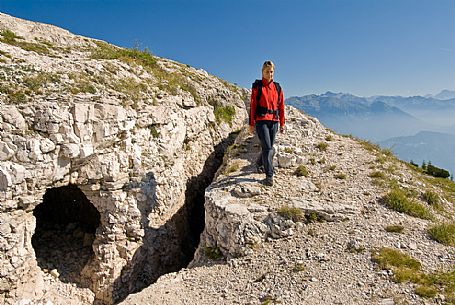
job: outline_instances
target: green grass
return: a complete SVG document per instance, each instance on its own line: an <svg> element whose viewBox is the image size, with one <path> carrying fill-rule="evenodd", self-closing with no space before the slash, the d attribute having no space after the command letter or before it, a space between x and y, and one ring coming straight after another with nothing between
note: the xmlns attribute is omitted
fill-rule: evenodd
<svg viewBox="0 0 455 305"><path fill-rule="evenodd" d="M316 147L321 151L326 151L328 147L328 144L325 142L321 142L317 144Z"/></svg>
<svg viewBox="0 0 455 305"><path fill-rule="evenodd" d="M382 269L405 268L410 269L416 271L420 270L421 266L420 262L397 250L390 248L385 247L378 250L375 250L372 254L372 260Z"/></svg>
<svg viewBox="0 0 455 305"><path fill-rule="evenodd" d="M393 280L398 283L407 282L411 282L417 285L415 292L420 296L427 298L434 298L439 292L445 296L447 304L453 304L455 301L455 268L448 271L439 271L429 274L425 273L421 271L421 263L407 255L397 250L386 247L372 251L372 261L376 263L381 269L393 270Z"/></svg>
<svg viewBox="0 0 455 305"><path fill-rule="evenodd" d="M328 168L330 171L334 171L336 169L336 165L332 165Z"/></svg>
<svg viewBox="0 0 455 305"><path fill-rule="evenodd" d="M302 164L298 166L294 173L296 176L301 177L301 176L308 177L309 174L307 168L306 169L305 165Z"/></svg>
<svg viewBox="0 0 455 305"><path fill-rule="evenodd" d="M358 140L364 149L370 152L377 152L381 151L381 150L380 146L369 141L363 140Z"/></svg>
<svg viewBox="0 0 455 305"><path fill-rule="evenodd" d="M157 130L156 126L152 125L148 125L150 126L148 127L150 131L151 136L154 138L158 138L160 136L160 132Z"/></svg>
<svg viewBox="0 0 455 305"><path fill-rule="evenodd" d="M218 260L222 258L223 256L223 255L219 247L212 247L206 246L204 250L206 257L213 260Z"/></svg>
<svg viewBox="0 0 455 305"><path fill-rule="evenodd" d="M305 265L302 263L296 263L293 268L292 270L295 272L300 272L305 270Z"/></svg>
<svg viewBox="0 0 455 305"><path fill-rule="evenodd" d="M386 178L385 174L383 172L379 171L373 171L375 172L371 172L369 175L369 177L373 178L384 179Z"/></svg>
<svg viewBox="0 0 455 305"><path fill-rule="evenodd" d="M338 173L333 176L337 179L343 180L346 179L347 175L346 177L346 174L342 173Z"/></svg>
<svg viewBox="0 0 455 305"><path fill-rule="evenodd" d="M105 59L110 60L117 59L129 63L133 62L141 65L145 67L156 68L156 60L148 49L140 50L137 48L130 49L126 48L120 48L101 41L96 41L96 48L90 49L91 53L90 57L93 59Z"/></svg>
<svg viewBox="0 0 455 305"><path fill-rule="evenodd" d="M287 219L289 219L295 222L297 222L302 221L305 217L305 216L302 210L298 208L287 206L281 206L277 211L278 214L283 217Z"/></svg>
<svg viewBox="0 0 455 305"><path fill-rule="evenodd" d="M60 82L60 77L58 74L45 72L40 72L38 73L30 76L24 77L23 82L26 87L31 91L35 93L40 93L40 89L51 83L56 83Z"/></svg>
<svg viewBox="0 0 455 305"><path fill-rule="evenodd" d="M389 225L385 227L385 231L389 232L390 233L402 233L404 229L405 228L401 225Z"/></svg>
<svg viewBox="0 0 455 305"><path fill-rule="evenodd" d="M39 54L45 55L49 55L51 53L50 52L46 45L41 43L32 43L24 41L24 38L16 35L15 33L9 30L2 30L0 33L0 41L4 42L4 43L19 47L27 51L33 51Z"/></svg>
<svg viewBox="0 0 455 305"><path fill-rule="evenodd" d="M230 165L230 166L226 168L225 173L226 174L228 174L239 171L240 167L239 163L236 162Z"/></svg>
<svg viewBox="0 0 455 305"><path fill-rule="evenodd" d="M234 106L229 106L231 105L226 106L222 106L217 104L214 108L214 113L217 123L220 124L221 122L225 122L232 126L232 120L234 119L236 111Z"/></svg>
<svg viewBox="0 0 455 305"><path fill-rule="evenodd" d="M333 141L333 136L331 135L329 135L325 137L325 140L328 141Z"/></svg>
<svg viewBox="0 0 455 305"><path fill-rule="evenodd" d="M430 211L426 207L419 203L407 198L406 194L403 190L399 189L394 189L383 197L384 202L387 207L393 210L400 212L405 213L412 216L424 219L432 219L433 217Z"/></svg>
<svg viewBox="0 0 455 305"><path fill-rule="evenodd" d="M285 147L284 151L286 151L284 152L290 154L294 153L294 149L290 147Z"/></svg>
<svg viewBox="0 0 455 305"><path fill-rule="evenodd" d="M438 224L433 226L428 229L428 233L431 238L438 242L449 246L454 246L455 248L455 222L451 222L453 223L446 223Z"/></svg>

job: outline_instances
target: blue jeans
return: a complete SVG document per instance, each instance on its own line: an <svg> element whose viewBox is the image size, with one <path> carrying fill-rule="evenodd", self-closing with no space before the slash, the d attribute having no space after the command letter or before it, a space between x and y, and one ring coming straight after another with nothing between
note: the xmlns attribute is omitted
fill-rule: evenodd
<svg viewBox="0 0 455 305"><path fill-rule="evenodd" d="M269 178L273 177L273 146L276 134L278 130L278 121L260 120L262 121L257 121L255 125L257 134L261 143L262 150L261 154L262 158L262 163L264 167L264 171L267 177Z"/></svg>

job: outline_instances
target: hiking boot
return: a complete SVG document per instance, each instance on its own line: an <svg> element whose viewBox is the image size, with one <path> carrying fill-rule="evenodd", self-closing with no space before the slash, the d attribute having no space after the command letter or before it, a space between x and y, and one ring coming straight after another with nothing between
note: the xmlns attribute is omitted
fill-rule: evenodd
<svg viewBox="0 0 455 305"><path fill-rule="evenodd" d="M273 177L268 177L264 180L264 184L267 186L273 186Z"/></svg>

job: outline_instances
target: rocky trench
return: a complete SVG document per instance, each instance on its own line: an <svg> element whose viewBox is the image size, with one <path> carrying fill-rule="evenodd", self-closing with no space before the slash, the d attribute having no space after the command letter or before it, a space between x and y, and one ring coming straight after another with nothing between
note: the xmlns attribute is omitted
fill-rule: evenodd
<svg viewBox="0 0 455 305"><path fill-rule="evenodd" d="M144 231L141 246L135 250L130 248L134 255L122 269L119 277L106 290L106 286L100 285L100 292L93 285L93 271L104 273L102 261L106 261L103 253L99 252L96 237L101 235L116 239L110 233L98 210L100 198L98 192L93 190L93 185L71 184L47 188L40 203L32 210L36 225L31 238L31 243L35 254L37 266L46 274L50 274L55 280L81 288L88 288L94 292L93 304L115 304L126 298L128 294L137 292L155 282L161 275L177 271L185 267L192 261L200 240L200 235L204 229L205 218L204 211L204 198L205 190L211 183L217 170L221 166L226 148L234 142L238 133L232 133L215 147L206 160L201 172L187 180L183 199L184 203L163 225L154 226L149 223L150 209L145 206L139 207ZM154 175L148 175L143 180L156 191L156 183ZM134 236L130 236L132 241L137 241ZM79 299L85 304L87 299ZM127 248L119 251L128 251ZM126 253L120 256L127 257Z"/></svg>
<svg viewBox="0 0 455 305"><path fill-rule="evenodd" d="M0 130L2 144L15 148L7 151L8 155L2 155L0 169L0 303L15 304L22 300L64 302L68 300L69 304L113 304L121 301L129 294L140 290L157 280L161 275L181 269L192 260L204 227L204 190L212 181L215 173L222 162L224 152L237 135L231 132L244 124L244 111L239 107L231 127L224 123L216 128L212 107L200 107L182 110L178 107L154 106L138 114L118 106L86 103L59 107L54 103L43 104L40 112L29 106L8 108L2 115L12 127L18 129L17 134L10 135ZM6 117L7 113L13 113L16 120ZM83 143L66 142L81 139ZM244 103L235 96L235 102ZM159 134L154 136L152 129Z"/></svg>

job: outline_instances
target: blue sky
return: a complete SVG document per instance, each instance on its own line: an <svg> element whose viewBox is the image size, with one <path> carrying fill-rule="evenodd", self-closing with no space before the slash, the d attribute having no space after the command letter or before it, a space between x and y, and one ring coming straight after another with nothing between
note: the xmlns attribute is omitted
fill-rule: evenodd
<svg viewBox="0 0 455 305"><path fill-rule="evenodd" d="M207 71L229 81L244 87L250 87L255 78L259 78L263 60L272 59L276 65L275 79L281 83L286 96L322 93L326 91L345 92L363 96L380 95L422 95L430 93L437 93L443 89L455 89L455 0L299 0L280 0L274 1L238 0L152 0L148 1L120 0L35 0L0 0L0 11L17 17L56 25L77 34L100 39L125 47L147 47L153 54L169 58Z"/></svg>

